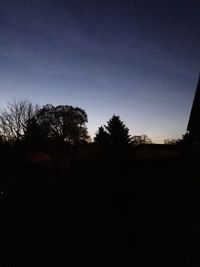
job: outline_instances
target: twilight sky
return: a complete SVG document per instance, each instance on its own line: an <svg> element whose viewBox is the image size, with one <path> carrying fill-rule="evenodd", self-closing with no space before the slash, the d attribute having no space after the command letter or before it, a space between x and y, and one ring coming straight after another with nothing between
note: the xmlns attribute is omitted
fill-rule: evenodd
<svg viewBox="0 0 200 267"><path fill-rule="evenodd" d="M70 0L0 0L0 106L4 106L9 101L13 99L27 99L40 104L52 103L53 105L64 104L81 107L87 111L89 123L87 127L92 137L99 126L105 123L114 114L119 115L129 128L132 135L147 134L155 142L161 143L166 138L179 138L185 132L194 95L200 69L200 0L194 0Z"/></svg>

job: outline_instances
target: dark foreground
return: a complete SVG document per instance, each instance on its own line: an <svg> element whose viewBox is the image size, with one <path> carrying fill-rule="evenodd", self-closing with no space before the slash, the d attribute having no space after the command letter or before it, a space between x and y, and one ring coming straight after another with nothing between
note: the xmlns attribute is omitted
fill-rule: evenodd
<svg viewBox="0 0 200 267"><path fill-rule="evenodd" d="M75 164L66 176L59 176L44 169L32 167L22 171L22 177L18 179L24 183L27 190L18 189L14 192L5 191L1 197L1 211L0 266L135 266L200 266L200 193L199 158L196 154L194 158L186 156L178 159L146 160L126 160L118 159L86 164L85 166ZM15 166L17 175L20 176L20 167ZM30 175L32 183L25 181ZM48 180L41 184L41 179Z"/></svg>

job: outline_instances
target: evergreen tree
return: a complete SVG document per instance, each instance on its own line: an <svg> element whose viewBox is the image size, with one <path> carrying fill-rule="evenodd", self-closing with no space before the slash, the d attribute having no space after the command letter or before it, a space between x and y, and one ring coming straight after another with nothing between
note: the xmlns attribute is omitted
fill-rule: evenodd
<svg viewBox="0 0 200 267"><path fill-rule="evenodd" d="M96 133L96 134L94 138L94 142L97 143L105 145L109 143L109 135L107 131L105 130L103 126L99 127L97 132Z"/></svg>
<svg viewBox="0 0 200 267"><path fill-rule="evenodd" d="M126 145L130 144L130 139L129 130L122 121L121 121L119 116L113 115L113 117L108 121L106 126L105 127L108 132L109 136L110 143L113 145Z"/></svg>

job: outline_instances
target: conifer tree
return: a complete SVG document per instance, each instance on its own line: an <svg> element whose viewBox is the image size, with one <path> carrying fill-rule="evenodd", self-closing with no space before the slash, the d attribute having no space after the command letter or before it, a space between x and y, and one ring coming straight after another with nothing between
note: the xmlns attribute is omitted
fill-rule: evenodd
<svg viewBox="0 0 200 267"><path fill-rule="evenodd" d="M103 126L100 126L98 129L94 138L94 142L97 143L102 144L104 145L109 144L109 135L107 131L105 130Z"/></svg>
<svg viewBox="0 0 200 267"><path fill-rule="evenodd" d="M107 122L107 126L106 124L105 127L108 132L109 136L109 140L112 145L126 145L130 144L130 140L129 129L125 126L124 122L121 121L119 116L113 115L113 117Z"/></svg>

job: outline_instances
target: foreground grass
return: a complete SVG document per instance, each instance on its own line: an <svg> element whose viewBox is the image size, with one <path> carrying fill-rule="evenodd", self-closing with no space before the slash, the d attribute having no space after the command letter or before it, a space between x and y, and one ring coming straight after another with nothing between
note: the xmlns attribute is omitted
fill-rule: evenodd
<svg viewBox="0 0 200 267"><path fill-rule="evenodd" d="M44 169L20 165L11 170L10 174L16 174L17 182L8 183L5 188L9 189L1 200L1 250L3 255L1 259L1 266L135 266L194 266L200 264L198 255L200 235L199 212L200 207L198 161L185 159L173 160L154 160L126 161L92 162L82 165L74 164L67 176L59 176ZM13 189L8 187L12 185Z"/></svg>

